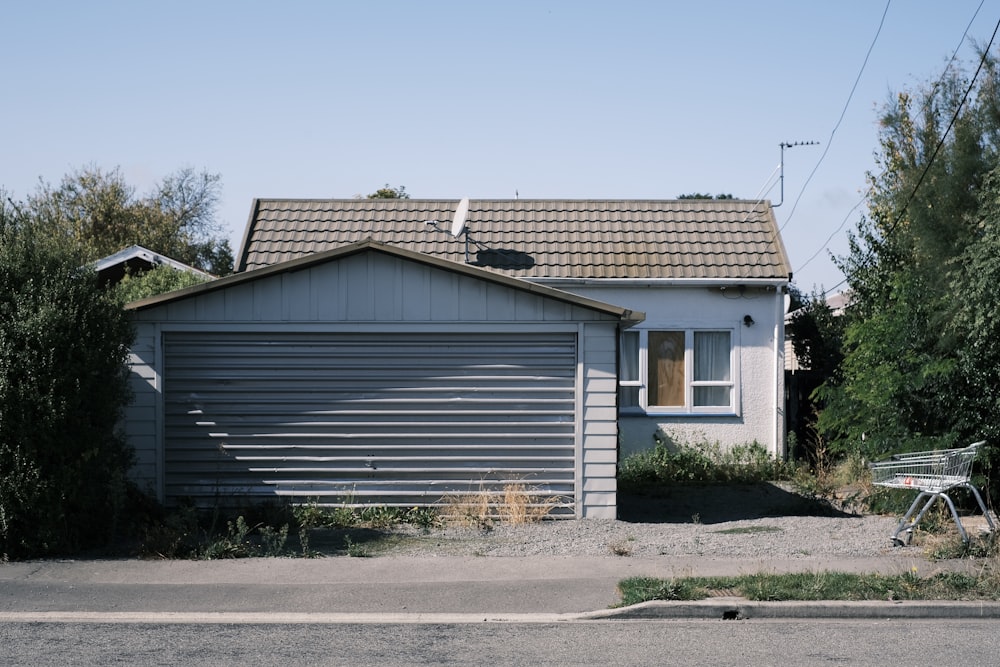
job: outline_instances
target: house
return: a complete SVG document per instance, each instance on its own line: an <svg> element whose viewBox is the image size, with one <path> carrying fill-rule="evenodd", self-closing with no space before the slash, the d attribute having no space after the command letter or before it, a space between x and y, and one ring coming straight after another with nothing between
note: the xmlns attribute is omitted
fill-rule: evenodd
<svg viewBox="0 0 1000 667"><path fill-rule="evenodd" d="M481 491L500 493L511 483L530 485L542 502L557 501L571 517L614 518L618 457L651 446L658 431L677 441L710 441L728 445L756 441L783 457L783 316L789 265L769 203L734 200L258 200L254 202L234 276L131 304L139 334L132 358L136 398L125 424L141 460L137 477L168 503L187 496L205 504L237 496L421 505Z"/></svg>
<svg viewBox="0 0 1000 667"><path fill-rule="evenodd" d="M96 261L93 266L97 272L102 285L116 284L122 280L127 273L137 273L161 266L168 266L177 270L193 274L208 280L214 279L215 276L161 254L138 245L134 245Z"/></svg>

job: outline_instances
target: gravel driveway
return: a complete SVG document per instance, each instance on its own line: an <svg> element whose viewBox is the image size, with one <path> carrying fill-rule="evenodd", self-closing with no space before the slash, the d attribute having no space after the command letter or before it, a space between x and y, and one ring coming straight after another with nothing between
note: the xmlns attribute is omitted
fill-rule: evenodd
<svg viewBox="0 0 1000 667"><path fill-rule="evenodd" d="M532 556L541 555L586 556L612 555L646 557L662 555L681 556L703 556L707 558L812 559L825 557L862 558L902 552L889 546L889 538L899 517L863 515L843 511L826 502L804 498L777 484L681 486L660 497L620 495L619 520L558 520L522 525L495 525L489 530L451 526L423 532L415 528L409 533L416 539L407 539L380 554L405 555L428 554L467 556ZM918 555L920 548L908 546L905 550Z"/></svg>

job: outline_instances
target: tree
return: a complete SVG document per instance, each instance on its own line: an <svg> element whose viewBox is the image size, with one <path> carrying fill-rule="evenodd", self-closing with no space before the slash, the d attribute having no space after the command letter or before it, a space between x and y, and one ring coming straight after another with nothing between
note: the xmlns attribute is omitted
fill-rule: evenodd
<svg viewBox="0 0 1000 667"><path fill-rule="evenodd" d="M136 273L127 272L124 277L113 289L118 299L124 304L152 296L204 283L206 279L200 275L176 269L170 266L161 265L148 270Z"/></svg>
<svg viewBox="0 0 1000 667"><path fill-rule="evenodd" d="M374 192L367 195L366 199L408 199L410 198L409 194L405 192L405 186L401 186L395 188L386 183L385 185Z"/></svg>
<svg viewBox="0 0 1000 667"><path fill-rule="evenodd" d="M87 261L95 260L136 244L216 275L225 275L233 271L233 254L228 241L220 236L222 229L215 217L221 184L219 176L185 168L163 179L148 196L139 197L117 168L107 172L91 165L65 176L57 188L43 183L24 205L36 219L38 228L48 234L71 239L78 245Z"/></svg>
<svg viewBox="0 0 1000 667"><path fill-rule="evenodd" d="M1000 102L994 58L984 55L984 74L973 87L968 76L953 68L931 87L897 96L882 112L878 174L869 174L868 216L862 219L850 241L850 254L838 260L852 291L844 337L844 360L839 374L818 391L826 406L819 418L819 426L841 450L876 456L884 452L949 446L981 435L1000 419L1000 409L986 380L1000 368L976 326L977 313L989 312L996 298L985 281L989 267L981 244L1000 221L990 203L996 190L990 175L999 158ZM994 363L976 374L974 365Z"/></svg>
<svg viewBox="0 0 1000 667"><path fill-rule="evenodd" d="M114 296L99 286L96 272L86 267L83 254L70 238L49 235L48 220L29 216L13 205L0 205L0 557L30 557L69 552L110 539L125 506L128 470L134 455L115 429L129 395L126 361L133 334L130 323Z"/></svg>

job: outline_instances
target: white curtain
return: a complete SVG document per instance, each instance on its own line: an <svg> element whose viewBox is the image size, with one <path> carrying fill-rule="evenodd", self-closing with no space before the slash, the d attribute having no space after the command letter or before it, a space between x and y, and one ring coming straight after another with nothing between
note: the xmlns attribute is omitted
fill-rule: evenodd
<svg viewBox="0 0 1000 667"><path fill-rule="evenodd" d="M720 331L716 332L694 332L694 382L732 382L731 357L730 332ZM694 406L730 406L731 384L723 386L695 386L694 391Z"/></svg>

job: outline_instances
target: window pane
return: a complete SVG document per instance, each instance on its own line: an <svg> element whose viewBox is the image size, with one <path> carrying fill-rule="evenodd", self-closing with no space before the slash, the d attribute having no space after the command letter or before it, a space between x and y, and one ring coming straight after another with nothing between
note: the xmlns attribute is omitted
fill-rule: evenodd
<svg viewBox="0 0 1000 667"><path fill-rule="evenodd" d="M731 387L713 386L696 386L694 389L694 405L697 407L726 407L731 405Z"/></svg>
<svg viewBox="0 0 1000 667"><path fill-rule="evenodd" d="M640 379L638 370L639 358L639 336L638 332L624 332L622 336L621 359L621 381L637 381Z"/></svg>
<svg viewBox="0 0 1000 667"><path fill-rule="evenodd" d="M684 397L685 392L684 357L685 335L683 331L649 331L648 336L648 390L647 404L659 406L683 406L685 402Z"/></svg>
<svg viewBox="0 0 1000 667"><path fill-rule="evenodd" d="M694 381L731 381L730 364L730 332L694 332Z"/></svg>
<svg viewBox="0 0 1000 667"><path fill-rule="evenodd" d="M623 386L619 388L619 408L635 408L639 407L639 386Z"/></svg>

